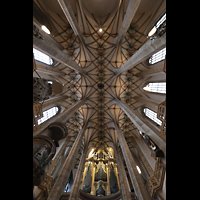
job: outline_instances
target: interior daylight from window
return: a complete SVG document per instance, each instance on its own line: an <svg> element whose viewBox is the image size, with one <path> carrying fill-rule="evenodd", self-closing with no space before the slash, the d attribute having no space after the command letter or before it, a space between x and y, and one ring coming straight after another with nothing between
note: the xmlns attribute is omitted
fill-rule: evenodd
<svg viewBox="0 0 200 200"><path fill-rule="evenodd" d="M33 200L166 200L166 79L166 0L33 0L33 195Z"/></svg>

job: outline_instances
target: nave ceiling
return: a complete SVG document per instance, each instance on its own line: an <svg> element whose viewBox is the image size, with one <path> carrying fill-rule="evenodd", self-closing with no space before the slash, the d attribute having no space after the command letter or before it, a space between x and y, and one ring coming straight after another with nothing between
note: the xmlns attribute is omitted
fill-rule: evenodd
<svg viewBox="0 0 200 200"><path fill-rule="evenodd" d="M56 80L63 85L63 89L60 95L67 97L58 102L64 109L68 109L75 103L86 96L89 97L87 101L67 122L67 126L70 134L77 134L82 127L84 122L89 121L86 133L90 138L91 146L100 147L106 147L112 145L112 141L115 139L114 122L118 124L126 137L138 137L135 126L121 109L115 102L115 96L130 106L133 110L138 111L145 104L135 99L136 96L149 98L150 96L143 91L142 87L146 81L152 78L151 76L138 77L136 74L151 68L145 61L140 63L116 77L115 75L118 69L123 66L130 57L134 55L143 44L148 40L147 35L151 29L154 21L160 17L165 8L165 1L159 0L154 0L150 1L146 0L142 0L138 6L132 19L127 18L129 25L125 31L122 30L124 19L128 10L129 0L105 0L101 1L89 0L71 0L67 1L57 0L33 0L34 14L34 21L39 27L44 22L51 32L50 37L55 40L59 49L75 61L86 73L81 73L55 60L55 64L51 68L65 74L57 76L53 75L44 75L44 78L51 80ZM63 3L70 9L68 15ZM157 102L162 102L164 98L158 99ZM164 74L159 77L164 79ZM102 27L102 32L98 31Z"/></svg>

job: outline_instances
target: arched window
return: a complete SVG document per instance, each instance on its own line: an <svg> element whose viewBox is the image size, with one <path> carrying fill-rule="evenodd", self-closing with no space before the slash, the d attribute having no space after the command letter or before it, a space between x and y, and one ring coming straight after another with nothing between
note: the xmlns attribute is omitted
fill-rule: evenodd
<svg viewBox="0 0 200 200"><path fill-rule="evenodd" d="M154 83L149 83L144 87L143 88L145 91L158 93L162 93L166 94L166 82L152 82Z"/></svg>
<svg viewBox="0 0 200 200"><path fill-rule="evenodd" d="M52 65L53 63L53 59L51 58L47 55L41 52L34 48L33 47L33 51L35 60L39 61L48 65Z"/></svg>
<svg viewBox="0 0 200 200"><path fill-rule="evenodd" d="M149 63L152 64L154 64L165 59L166 51L166 47L164 48L151 56L149 59Z"/></svg>
<svg viewBox="0 0 200 200"><path fill-rule="evenodd" d="M162 23L166 20L166 12L158 21L156 24L151 30L148 34L149 37L153 36L154 34Z"/></svg>
<svg viewBox="0 0 200 200"><path fill-rule="evenodd" d="M147 108L144 108L144 114L150 119L160 126L162 123L162 121L157 118L157 113Z"/></svg>
<svg viewBox="0 0 200 200"><path fill-rule="evenodd" d="M165 13L156 24L157 25L155 25L157 29L166 19L166 13Z"/></svg>
<svg viewBox="0 0 200 200"><path fill-rule="evenodd" d="M43 123L57 114L59 109L58 109L57 105L56 107L53 107L43 112L43 117L38 120L38 124L39 126L42 122Z"/></svg>

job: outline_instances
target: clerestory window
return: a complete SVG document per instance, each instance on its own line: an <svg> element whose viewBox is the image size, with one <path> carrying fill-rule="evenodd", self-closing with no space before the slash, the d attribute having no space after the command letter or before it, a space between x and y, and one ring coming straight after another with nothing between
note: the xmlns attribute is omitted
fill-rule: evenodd
<svg viewBox="0 0 200 200"><path fill-rule="evenodd" d="M157 118L157 113L147 108L144 108L144 113L147 117L153 121L158 125L161 126L162 122L162 121Z"/></svg>
<svg viewBox="0 0 200 200"><path fill-rule="evenodd" d="M165 13L156 24L157 25L155 25L157 29L166 19L166 13Z"/></svg>
<svg viewBox="0 0 200 200"><path fill-rule="evenodd" d="M56 105L55 107L53 107L43 112L43 117L39 119L38 120L38 125L42 124L43 123L57 114L59 109L58 108Z"/></svg>
<svg viewBox="0 0 200 200"><path fill-rule="evenodd" d="M38 49L33 48L33 51L35 60L39 61L48 65L52 65L53 63L53 59L47 55L43 53L42 52L37 50Z"/></svg>
<svg viewBox="0 0 200 200"><path fill-rule="evenodd" d="M157 30L157 29L166 19L166 12L158 21L156 24L151 30L148 34L149 37L154 35L154 34Z"/></svg>
<svg viewBox="0 0 200 200"><path fill-rule="evenodd" d="M150 92L161 93L166 94L166 82L152 82L154 83L149 83L144 87L143 88L144 90Z"/></svg>
<svg viewBox="0 0 200 200"><path fill-rule="evenodd" d="M149 63L152 64L154 64L165 59L166 51L166 47L164 48L151 56L149 59Z"/></svg>

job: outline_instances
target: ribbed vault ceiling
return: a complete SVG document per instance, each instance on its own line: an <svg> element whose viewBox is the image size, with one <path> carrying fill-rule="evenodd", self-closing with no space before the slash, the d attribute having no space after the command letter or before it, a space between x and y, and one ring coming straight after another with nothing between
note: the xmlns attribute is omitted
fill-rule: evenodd
<svg viewBox="0 0 200 200"><path fill-rule="evenodd" d="M40 13L42 17L35 17L36 21L41 23L42 19L50 30L52 38L60 45L60 49L74 60L80 66L88 73L84 75L60 63L54 68L65 73L66 75L53 77L64 85L64 89L61 95L67 95L66 99L62 100L62 106L68 108L82 98L90 93L87 104L83 105L67 123L68 128L70 133L77 134L82 127L84 122L89 120L87 135L91 136L90 139L92 145L97 147L106 146L115 138L114 134L113 125L114 121L119 124L125 136L133 136L136 129L134 125L120 108L114 101L114 95L134 109L138 109L142 104L133 98L137 96L145 95L141 88L142 83L148 78L135 76L138 72L148 69L142 62L132 69L124 72L114 79L115 71L119 68L148 40L146 36L151 27L149 25L153 20L157 10L161 5L163 1L151 0L153 1L142 0L126 32L119 42L119 35L123 21L128 8L129 0L98 0L69 0L66 5L70 6L70 12L74 14L75 20L78 25L80 32L75 34L72 27L73 19L68 19L64 13L62 5L60 7L59 1L51 0L34 0L34 6ZM80 40L81 36L84 40L84 43ZM103 31L99 32L100 27Z"/></svg>

